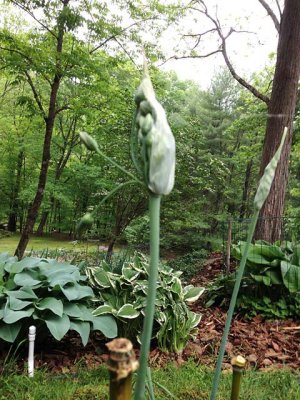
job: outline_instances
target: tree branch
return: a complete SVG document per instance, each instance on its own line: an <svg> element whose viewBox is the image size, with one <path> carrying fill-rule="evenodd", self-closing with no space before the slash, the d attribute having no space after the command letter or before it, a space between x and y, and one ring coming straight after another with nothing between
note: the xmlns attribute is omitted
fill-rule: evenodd
<svg viewBox="0 0 300 400"><path fill-rule="evenodd" d="M25 73L27 80L31 88L36 102L41 112L44 119L45 121L46 119L46 114L43 107L40 97L29 74L26 70Z"/></svg>
<svg viewBox="0 0 300 400"><path fill-rule="evenodd" d="M46 30L53 36L57 39L57 35L49 28L44 24L31 12L29 8L28 8L24 5L17 1L13 0L11 2L18 7L24 11L31 17L40 25Z"/></svg>
<svg viewBox="0 0 300 400"><path fill-rule="evenodd" d="M271 8L269 4L264 0L258 0L260 3L264 8L267 12L268 14L271 18L278 33L279 33L280 28L280 24L279 20L278 20L276 15L272 9ZM277 5L279 6L278 2Z"/></svg>

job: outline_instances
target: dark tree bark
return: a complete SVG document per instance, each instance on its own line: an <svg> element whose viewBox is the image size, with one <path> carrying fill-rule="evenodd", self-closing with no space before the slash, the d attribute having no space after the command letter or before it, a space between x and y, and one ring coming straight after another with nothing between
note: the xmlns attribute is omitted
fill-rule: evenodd
<svg viewBox="0 0 300 400"><path fill-rule="evenodd" d="M286 189L288 180L288 167L291 148L293 129L293 121L297 101L298 85L300 74L300 0L286 0L283 12L280 26L276 65L270 101L268 105L268 116L260 169L261 176L266 166L274 154L280 142L283 132L285 126L289 128L289 133L284 147L282 156L277 168L274 181L268 198L262 210L260 215L262 219L259 221L255 235L256 238L263 239L272 242L281 238L282 230L282 218L284 211Z"/></svg>
<svg viewBox="0 0 300 400"><path fill-rule="evenodd" d="M23 256L29 240L30 234L32 234L33 230L43 198L47 180L47 176L50 159L51 142L55 119L57 113L56 102L62 76L61 65L61 55L63 47L64 33L64 19L59 16L58 19L58 29L56 51L57 54L56 59L55 74L51 86L49 105L47 115L44 114L44 111L41 101L38 95L33 82L29 74L27 72L26 74L28 82L33 92L37 104L40 110L44 115L45 125L45 132L41 168L39 176L38 186L36 194L32 203L28 210L26 221L16 250L15 254L20 260ZM63 12L67 6L70 0L63 0Z"/></svg>

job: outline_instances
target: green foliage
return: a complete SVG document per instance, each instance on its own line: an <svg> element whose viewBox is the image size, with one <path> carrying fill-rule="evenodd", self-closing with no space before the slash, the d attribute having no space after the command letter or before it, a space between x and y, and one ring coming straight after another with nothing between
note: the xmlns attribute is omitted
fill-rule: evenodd
<svg viewBox="0 0 300 400"><path fill-rule="evenodd" d="M82 275L78 267L66 262L62 263L52 259L46 259L27 257L18 262L16 257L11 257L6 253L1 253L0 258L0 338L5 341L13 343L20 334L28 334L23 330L33 323L43 328L47 327L52 336L57 340L61 340L69 330L75 330L81 337L83 344L86 345L91 330L99 330L107 337L115 337L117 333L115 320L110 316L95 317L92 313L92 309L87 302L95 296L92 290L85 282L86 276Z"/></svg>
<svg viewBox="0 0 300 400"><path fill-rule="evenodd" d="M112 315L116 317L120 334L131 339L139 338L142 330L142 325L148 287L147 283L148 277L148 259L141 254L136 253L132 256L113 259L111 263L103 262L97 267L88 267L86 270L90 283L97 294L102 304L94 311L94 315ZM201 316L189 310L188 304L195 302L203 292L204 288L196 288L191 285L183 287L180 278L181 272L164 265L160 265L157 286L156 307L153 337L157 338L159 347L166 351L181 352L189 338L193 336Z"/></svg>
<svg viewBox="0 0 300 400"><path fill-rule="evenodd" d="M207 257L208 253L206 250L202 249L200 250L196 250L192 252L183 255L167 261L167 265L176 271L182 271L182 278L186 281L190 280L194 276L200 271L203 266L203 264Z"/></svg>
<svg viewBox="0 0 300 400"><path fill-rule="evenodd" d="M295 293L300 292L300 246L294 246L289 242L270 244L263 241L258 241L250 246L247 259L245 276L247 279L251 279L259 284L269 287L274 286L278 286L285 287L289 293ZM232 252L232 256L238 260L241 259L245 246L245 242L241 242L233 246Z"/></svg>

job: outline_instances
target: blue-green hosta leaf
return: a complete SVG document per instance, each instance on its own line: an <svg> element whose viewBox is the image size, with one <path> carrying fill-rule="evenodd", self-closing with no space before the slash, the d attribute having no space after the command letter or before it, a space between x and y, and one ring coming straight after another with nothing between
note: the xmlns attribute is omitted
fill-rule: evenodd
<svg viewBox="0 0 300 400"><path fill-rule="evenodd" d="M22 324L19 322L18 322L11 324L7 324L0 321L0 338L4 340L5 341L12 343L14 342L20 331Z"/></svg>
<svg viewBox="0 0 300 400"><path fill-rule="evenodd" d="M115 314L113 313L117 311L110 305L105 304L100 306L93 311L93 315L96 316L102 315L105 314Z"/></svg>
<svg viewBox="0 0 300 400"><path fill-rule="evenodd" d="M31 257L26 257L19 261L5 265L5 270L8 272L13 274L22 272L24 269L29 268L33 268L40 263L40 259Z"/></svg>
<svg viewBox="0 0 300 400"><path fill-rule="evenodd" d="M49 286L51 287L55 287L56 285L63 286L64 286L69 283L75 283L79 281L80 279L80 275L78 274L70 273L67 271L62 271L54 275L52 275L48 277Z"/></svg>
<svg viewBox="0 0 300 400"><path fill-rule="evenodd" d="M291 293L293 293L300 292L300 267L296 265L291 264L285 261L281 261L281 271L284 284Z"/></svg>
<svg viewBox="0 0 300 400"><path fill-rule="evenodd" d="M79 305L77 305L73 303L65 303L63 306L63 310L64 314L65 314L71 317L76 318L80 318L82 314L82 312L78 306Z"/></svg>
<svg viewBox="0 0 300 400"><path fill-rule="evenodd" d="M105 337L109 338L113 338L117 336L117 325L115 320L114 317L107 315L104 315L100 316L94 317L93 324L93 330L99 330L103 333Z"/></svg>
<svg viewBox="0 0 300 400"><path fill-rule="evenodd" d="M129 267L123 267L122 270L122 274L127 281L131 282L137 278L139 276L140 272L133 269Z"/></svg>
<svg viewBox="0 0 300 400"><path fill-rule="evenodd" d="M86 346L87 343L89 338L90 330L90 324L89 322L79 321L72 320L70 323L70 329L75 331L78 332L81 337L83 345L84 346Z"/></svg>
<svg viewBox="0 0 300 400"><path fill-rule="evenodd" d="M63 304L61 300L51 297L46 297L36 304L35 307L40 310L49 310L60 317L63 315Z"/></svg>
<svg viewBox="0 0 300 400"><path fill-rule="evenodd" d="M63 338L70 328L70 321L68 316L64 314L60 317L56 315L52 315L48 317L45 321L48 328L51 333L56 340L60 340Z"/></svg>
<svg viewBox="0 0 300 400"><path fill-rule="evenodd" d="M8 324L12 324L24 318L29 317L33 314L34 310L34 308L32 307L26 310L17 311L7 308L5 309L4 314L3 321Z"/></svg>
<svg viewBox="0 0 300 400"><path fill-rule="evenodd" d="M89 297L93 297L95 295L94 294L91 288L87 286L83 286L76 283L65 287L61 287L61 289L65 296L69 301L75 300L79 300L83 298Z"/></svg>
<svg viewBox="0 0 300 400"><path fill-rule="evenodd" d="M120 317L128 319L133 319L139 316L140 314L140 312L134 308L132 304L125 304L118 310L117 315L117 317Z"/></svg>
<svg viewBox="0 0 300 400"><path fill-rule="evenodd" d="M35 271L32 271L28 270L17 274L14 277L14 281L16 285L26 287L31 287L37 285L41 283L41 280L38 279L39 274Z"/></svg>
<svg viewBox="0 0 300 400"><path fill-rule="evenodd" d="M190 304L196 301L202 295L205 290L205 288L201 287L194 287L193 285L189 285L184 288L184 300L188 303Z"/></svg>
<svg viewBox="0 0 300 400"><path fill-rule="evenodd" d="M80 320L84 321L88 321L92 322L94 320L94 316L91 309L86 306L82 304L78 304L78 307L81 313L80 317Z"/></svg>
<svg viewBox="0 0 300 400"><path fill-rule="evenodd" d="M9 299L9 308L16 311L21 310L28 306L32 304L32 301L26 301L18 299L12 296L10 296Z"/></svg>
<svg viewBox="0 0 300 400"><path fill-rule="evenodd" d="M14 297L18 299L38 299L38 298L32 289L28 287L22 287L21 289L12 291L6 291L6 294L12 297Z"/></svg>

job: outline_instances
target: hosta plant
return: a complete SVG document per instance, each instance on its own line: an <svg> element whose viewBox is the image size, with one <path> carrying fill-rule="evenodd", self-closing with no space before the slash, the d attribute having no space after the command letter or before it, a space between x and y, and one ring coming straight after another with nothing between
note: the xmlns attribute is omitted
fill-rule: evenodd
<svg viewBox="0 0 300 400"><path fill-rule="evenodd" d="M149 260L143 255L137 253L130 257L126 257L120 264L120 261L108 263L103 260L98 267L87 267L86 271L90 282L101 304L93 313L95 316L110 315L115 316L118 322L118 328L122 335L132 339L139 338L141 333L148 289L147 281L149 272ZM191 311L188 306L199 298L205 289L190 285L183 287L180 278L182 272L176 271L165 265L160 265L158 270L157 289L155 303L155 322L152 336L157 338L159 347L166 351L181 352L190 338L195 334L197 326L202 316Z"/></svg>
<svg viewBox="0 0 300 400"><path fill-rule="evenodd" d="M45 327L55 339L61 340L70 329L78 332L84 345L87 343L91 330L99 330L107 337L111 338L117 335L116 322L112 316L94 316L88 302L94 297L93 291L86 283L86 276L81 273L79 267L66 262L60 262L50 259L27 257L18 262L17 257L10 257L6 252L0 255L0 339L13 343L23 330L32 324L38 326L38 337Z"/></svg>
<svg viewBox="0 0 300 400"><path fill-rule="evenodd" d="M278 243L273 244L263 241L257 241L250 245L246 263L245 277L265 286L270 287L276 285L286 289L291 293L300 293L300 246L295 246L289 242ZM241 259L245 246L245 242L239 242L237 245L233 246L232 252L232 256L239 260Z"/></svg>

